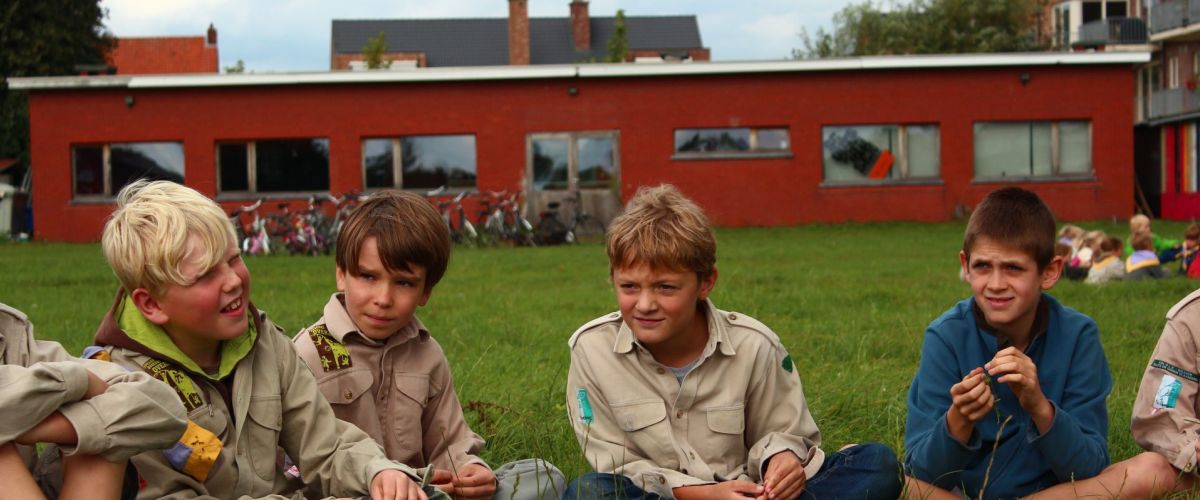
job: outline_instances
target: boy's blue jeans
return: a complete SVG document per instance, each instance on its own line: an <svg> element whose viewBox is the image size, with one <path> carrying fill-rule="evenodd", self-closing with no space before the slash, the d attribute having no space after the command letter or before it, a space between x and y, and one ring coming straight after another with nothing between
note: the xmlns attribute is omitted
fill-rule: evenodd
<svg viewBox="0 0 1200 500"><path fill-rule="evenodd" d="M798 498L806 500L843 499L894 499L900 496L903 484L902 475L895 453L889 448L879 443L865 443L828 455L818 473L807 480L805 488ZM584 475L571 482L563 496L564 500L585 499L639 499L658 500L664 497L641 490L627 476L592 472Z"/></svg>

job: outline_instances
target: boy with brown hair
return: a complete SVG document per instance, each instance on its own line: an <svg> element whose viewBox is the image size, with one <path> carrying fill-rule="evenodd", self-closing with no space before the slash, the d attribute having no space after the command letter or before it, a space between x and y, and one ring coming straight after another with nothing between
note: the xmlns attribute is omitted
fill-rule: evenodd
<svg viewBox="0 0 1200 500"><path fill-rule="evenodd" d="M1089 270L1085 283L1092 284L1100 284L1125 278L1125 265L1121 258L1123 243L1120 238L1109 236L1102 241L1093 266Z"/></svg>
<svg viewBox="0 0 1200 500"><path fill-rule="evenodd" d="M25 314L0 302L0 408L6 408L0 415L0 477L5 478L4 490L0 497L25 499L50 498L115 499L123 495L123 481L129 457L141 451L168 447L180 437L186 427L186 413L170 389L144 373L128 372L110 363L73 358L56 342L34 339L32 324ZM55 444L43 450L40 461L35 443Z"/></svg>
<svg viewBox="0 0 1200 500"><path fill-rule="evenodd" d="M102 235L104 255L122 285L95 338L103 356L130 370L147 372L170 386L190 413L184 436L170 450L142 452L131 459L144 481L138 498L185 497L224 498L286 496L297 499L304 496L283 472L280 450L298 464L303 481L325 495L346 496L370 495L374 499L423 498L414 469L386 458L377 443L359 429L337 419L318 390L313 377L294 352L284 333L250 302L250 276L237 247L232 223L213 201L190 188L168 181L138 181L122 189Z"/></svg>
<svg viewBox="0 0 1200 500"><path fill-rule="evenodd" d="M418 467L432 466L431 485L458 498L535 499L559 495L565 481L555 467L539 460L525 460L504 466L494 473L478 455L485 441L468 428L454 387L448 362L441 347L415 315L416 308L424 306L447 269L451 248L451 237L443 219L425 198L409 192L387 190L374 193L348 216L338 236L335 274L338 291L330 297L319 320L293 337L294 347L316 377L318 387L331 403L337 417L360 427L383 446L389 458Z"/></svg>
<svg viewBox="0 0 1200 500"><path fill-rule="evenodd" d="M596 471L572 481L564 498L757 498L761 499L822 498L896 498L900 491L900 473L894 452L876 443L850 446L829 455L820 448L821 435L807 407L795 365L777 336L763 324L743 314L718 310L709 299L717 279L715 235L702 210L671 185L640 188L608 230L607 247L611 275L619 310L583 325L570 339L571 359L566 395L569 417L586 459Z"/></svg>
<svg viewBox="0 0 1200 500"><path fill-rule="evenodd" d="M1029 495L1054 485L1094 476L1108 465L1106 397L1113 385L1094 321L1043 293L1057 283L1064 261L1054 255L1055 223L1052 214L1035 193L1011 186L989 193L970 216L959 258L973 293L932 322L926 330L920 364L909 390L905 443L908 470L918 481L910 482L910 498L960 498L960 494L983 498L1009 498Z"/></svg>
<svg viewBox="0 0 1200 500"><path fill-rule="evenodd" d="M1125 279L1129 280L1158 279L1169 277L1168 273L1162 266L1154 250L1152 235L1147 231L1134 232L1130 239L1130 245L1134 250L1127 258L1125 262Z"/></svg>

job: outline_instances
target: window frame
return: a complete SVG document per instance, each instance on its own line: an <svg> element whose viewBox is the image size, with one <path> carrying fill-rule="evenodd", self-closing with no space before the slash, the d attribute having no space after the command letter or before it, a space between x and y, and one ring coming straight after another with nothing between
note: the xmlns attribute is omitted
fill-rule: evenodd
<svg viewBox="0 0 1200 500"><path fill-rule="evenodd" d="M766 126L735 126L713 127L683 127L673 128L671 138L672 149L671 160L681 160L685 161L698 160L760 159L787 158L793 158L792 146L794 143L789 125L768 125ZM683 152L678 151L675 145L675 135L682 130L723 130L726 129L747 129L750 133L750 150L746 151ZM788 137L788 145L787 149L771 150L757 150L759 132L764 130L783 130Z"/></svg>
<svg viewBox="0 0 1200 500"><path fill-rule="evenodd" d="M179 140L144 140L142 141L101 142L88 142L71 144L70 148L71 176L71 186L72 201L89 202L109 202L113 200L117 193L113 192L112 173L112 158L111 147L115 144L159 144L163 143L178 144L181 151L183 162L181 176L186 185L186 154L183 141ZM103 187L103 192L99 194L80 194L76 192L78 173L76 149L81 148L94 148L95 146L101 148L101 172Z"/></svg>
<svg viewBox="0 0 1200 500"><path fill-rule="evenodd" d="M396 189L410 191L423 194L438 188L404 187L403 182L403 156L402 141L407 138L436 137L471 137L475 142L474 146L475 166L475 185L470 187L458 186L446 186L442 193L458 193L478 190L479 177L478 136L474 133L432 133L430 134L412 134L385 136L366 136L360 137L360 159L359 166L362 190L365 193L388 189ZM393 185L384 187L368 187L367 168L366 142L374 140L387 140L391 142L392 164Z"/></svg>
<svg viewBox="0 0 1200 500"><path fill-rule="evenodd" d="M972 125L972 184L1006 183L1021 182L1086 182L1095 180L1094 145L1093 123L1091 119L1059 119L1055 120L1007 120L975 121ZM1037 175L1032 173L1033 166L1032 161L1028 166L1031 173L1027 175L1017 176L980 177L977 172L977 160L975 156L977 147L976 133L974 129L977 124L1024 124L1030 127L1040 123L1044 123L1050 126L1049 146L1050 150L1050 173L1045 175ZM1086 124L1088 141L1088 160L1089 170L1085 173L1061 173L1062 161L1061 124L1070 122Z"/></svg>
<svg viewBox="0 0 1200 500"><path fill-rule="evenodd" d="M943 185L941 124L937 122L905 122L903 123L854 123L822 124L820 135L820 157L821 181L817 186L822 188L831 187L865 187L878 186L883 187L901 185ZM825 128L851 128L853 127L895 127L897 131L897 150L893 155L897 162L895 168L900 170L904 176L896 179L881 179L877 180L867 179L827 179L825 173ZM926 127L931 126L937 129L936 147L937 169L937 175L930 177L909 177L908 151L909 153L908 132L908 127Z"/></svg>
<svg viewBox="0 0 1200 500"><path fill-rule="evenodd" d="M214 160L215 170L216 198L222 200L261 199L287 199L325 193L329 192L329 185L324 190L302 191L273 191L263 192L257 190L257 142L305 140L311 141L320 140L326 141L328 150L327 167L329 174L329 181L332 186L333 171L332 148L328 147L330 142L329 137L315 136L313 137L290 137L246 140L220 140L214 141ZM224 145L242 145L246 146L247 190L226 190L222 184L221 174L222 170L220 148Z"/></svg>

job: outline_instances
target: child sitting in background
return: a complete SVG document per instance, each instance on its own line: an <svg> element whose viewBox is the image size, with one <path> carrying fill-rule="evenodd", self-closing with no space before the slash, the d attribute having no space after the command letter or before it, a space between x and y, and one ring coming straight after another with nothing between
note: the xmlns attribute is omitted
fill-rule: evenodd
<svg viewBox="0 0 1200 500"><path fill-rule="evenodd" d="M1121 258L1123 247L1123 241L1117 237L1107 237L1101 243L1100 248L1084 282L1091 284L1099 284L1115 280L1123 279L1125 275L1125 265Z"/></svg>
<svg viewBox="0 0 1200 500"><path fill-rule="evenodd" d="M1087 276L1088 268L1084 267L1072 266L1064 264L1062 272L1063 277L1070 280L1075 281L1083 280ZM1069 245L1059 242L1054 244L1054 253L1055 257L1061 258L1065 264L1069 261L1073 252L1073 248Z"/></svg>
<svg viewBox="0 0 1200 500"><path fill-rule="evenodd" d="M1075 267L1090 268L1099 249L1100 245L1107 236L1103 231L1095 230L1087 232L1080 242L1069 265Z"/></svg>
<svg viewBox="0 0 1200 500"><path fill-rule="evenodd" d="M1077 226L1070 224L1066 224L1059 230L1057 243L1065 244L1070 247L1074 247L1077 239L1081 238L1084 234L1084 230Z"/></svg>
<svg viewBox="0 0 1200 500"><path fill-rule="evenodd" d="M1170 239L1162 238L1152 233L1150 220L1146 215L1138 214L1130 218L1130 238L1124 250L1125 254L1132 256L1136 249L1133 246L1133 235L1140 232L1145 232L1151 237L1151 249L1159 258L1160 262L1167 262L1175 259L1175 252L1170 251L1180 246L1180 242Z"/></svg>
<svg viewBox="0 0 1200 500"><path fill-rule="evenodd" d="M1192 273L1190 269L1198 254L1200 254L1200 225L1193 223L1186 228L1184 235L1184 240L1180 247L1180 252L1178 258L1180 262L1181 271L1191 277ZM1200 274L1200 267L1195 273Z"/></svg>
<svg viewBox="0 0 1200 500"><path fill-rule="evenodd" d="M1130 239L1130 245L1134 251L1126 258L1125 269L1127 280L1156 279L1166 278L1168 274L1162 266L1154 251L1152 234L1147 231L1133 233Z"/></svg>

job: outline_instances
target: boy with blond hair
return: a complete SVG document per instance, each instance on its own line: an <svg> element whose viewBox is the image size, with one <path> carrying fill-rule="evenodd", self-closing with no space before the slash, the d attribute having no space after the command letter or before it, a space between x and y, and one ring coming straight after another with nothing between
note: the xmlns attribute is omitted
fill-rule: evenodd
<svg viewBox="0 0 1200 500"><path fill-rule="evenodd" d="M1055 485L1094 476L1108 465L1106 397L1113 385L1095 322L1044 293L1058 282L1064 259L1054 254L1055 224L1052 214L1034 192L1010 186L990 192L971 215L958 259L973 293L937 318L926 328L920 363L909 390L905 442L907 471L917 479L909 484L909 498L1010 498L1026 496Z"/></svg>
<svg viewBox="0 0 1200 500"><path fill-rule="evenodd" d="M415 314L416 309L425 305L447 269L451 248L450 234L441 216L425 198L409 192L390 190L374 193L350 214L338 235L335 276L338 292L330 296L320 320L293 337L295 348L317 379L318 388L329 400L337 417L358 426L383 446L389 458L417 467L432 467L431 485L457 498L535 499L557 497L565 481L555 467L537 459L508 464L494 472L478 455L486 443L469 429L453 385L450 368L442 348Z"/></svg>
<svg viewBox="0 0 1200 500"><path fill-rule="evenodd" d="M0 408L7 409L0 414L0 477L6 478L1 498L44 499L43 493L60 498L115 499L122 496L123 481L129 457L144 450L164 448L175 442L186 428L186 413L170 389L144 373L129 373L113 364L71 357L57 342L34 339L32 324L25 314L0 302ZM43 457L38 461L35 443L55 444L43 450ZM58 455L61 451L61 471L57 471Z"/></svg>
<svg viewBox="0 0 1200 500"><path fill-rule="evenodd" d="M717 280L715 235L702 210L670 185L640 189L608 230L607 251L619 310L583 325L570 339L571 362L566 393L569 417L585 457L595 470L571 482L565 498L797 498L896 498L900 490L900 473L894 452L880 444L853 445L828 455L821 447L821 435L808 409L795 365L777 336L768 327L746 315L718 310L708 298Z"/></svg>
<svg viewBox="0 0 1200 500"><path fill-rule="evenodd" d="M183 437L169 450L144 452L131 459L144 481L138 498L189 497L239 498L283 495L300 500L303 495L285 474L281 463L285 455L298 464L302 480L325 495L344 496L370 495L374 499L424 498L411 467L386 459L381 448L361 430L337 419L316 386L314 378L294 352L284 333L250 302L250 276L238 250L232 224L215 202L190 188L167 181L138 181L122 189L102 235L103 253L122 286L94 338L103 355L129 370L146 372L170 386L188 411L190 419Z"/></svg>

